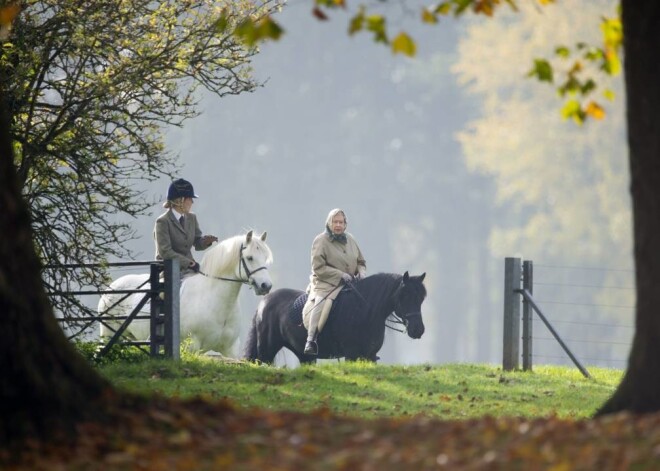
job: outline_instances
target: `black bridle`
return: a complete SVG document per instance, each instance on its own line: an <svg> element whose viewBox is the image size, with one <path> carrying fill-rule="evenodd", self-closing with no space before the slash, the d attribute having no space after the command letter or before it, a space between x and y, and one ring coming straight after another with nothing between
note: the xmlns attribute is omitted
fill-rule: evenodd
<svg viewBox="0 0 660 471"><path fill-rule="evenodd" d="M385 321L385 326L390 329L402 333L406 333L410 318L417 316L421 318L422 315L421 310L398 315L397 311L400 310L399 293L403 288L403 284L401 284L392 295L393 300L395 305L394 309ZM352 282L350 282L345 284L344 290L350 290L357 294L363 304L368 305L367 302ZM397 324L403 325L405 329L401 329L388 325L388 321ZM393 320L389 318L393 316Z"/></svg>
<svg viewBox="0 0 660 471"><path fill-rule="evenodd" d="M386 327L401 333L407 333L407 327L409 323L409 319L415 316L419 316L421 319L421 311L415 311L417 312L412 312L400 315L395 312L393 312L389 315L395 319L390 320L390 317L386 321ZM406 329L399 329L387 324L388 320L393 323L403 325Z"/></svg>
<svg viewBox="0 0 660 471"><path fill-rule="evenodd" d="M396 311L400 310L399 295L400 291L403 289L403 285L400 285L392 296L395 300L395 307L393 311L388 318L385 323L386 327L397 332L406 333L410 318L417 316L421 318L422 314L420 309L420 311L409 312L404 314L400 314ZM388 320L389 321L395 324L400 324L404 326L404 329L400 329L387 324ZM394 319L390 319L391 316Z"/></svg>
<svg viewBox="0 0 660 471"><path fill-rule="evenodd" d="M242 244L239 253L239 260L240 258L239 268L238 279L234 278L229 278L216 276L204 273L200 270L198 273L206 277L218 280L241 283L251 285L250 279L252 278L252 275L262 270L267 270L267 266L262 266L252 271L248 267L242 252L247 248ZM244 270L247 276L244 280L242 277L242 271Z"/></svg>

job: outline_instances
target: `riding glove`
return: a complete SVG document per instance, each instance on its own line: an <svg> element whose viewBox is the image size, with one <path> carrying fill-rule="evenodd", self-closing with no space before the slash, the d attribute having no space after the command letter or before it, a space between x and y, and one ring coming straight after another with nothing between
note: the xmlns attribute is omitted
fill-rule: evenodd
<svg viewBox="0 0 660 471"><path fill-rule="evenodd" d="M200 271L200 267L199 263L195 262L190 266L190 268L193 272L198 273Z"/></svg>
<svg viewBox="0 0 660 471"><path fill-rule="evenodd" d="M341 277L342 281L346 284L347 284L353 281L353 276L347 273L343 273Z"/></svg>
<svg viewBox="0 0 660 471"><path fill-rule="evenodd" d="M213 242L217 242L218 240L219 239L215 236L211 235L204 235L206 236L202 236L202 244L204 248L205 249L212 245Z"/></svg>

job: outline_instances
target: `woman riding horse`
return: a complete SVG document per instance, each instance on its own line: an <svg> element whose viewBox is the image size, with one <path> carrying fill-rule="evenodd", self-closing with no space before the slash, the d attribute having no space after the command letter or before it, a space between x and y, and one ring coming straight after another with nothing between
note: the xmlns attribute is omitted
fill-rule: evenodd
<svg viewBox="0 0 660 471"><path fill-rule="evenodd" d="M309 297L302 312L307 313L311 311L309 321L307 341L303 353L310 355L318 355L317 337L320 325L319 320L327 317L333 301L340 292L342 284L350 283L354 278L361 279L366 276L366 262L357 243L351 234L346 232L347 220L344 211L338 208L330 211L325 223L325 230L314 239L311 251L311 258L312 272L307 290Z"/></svg>

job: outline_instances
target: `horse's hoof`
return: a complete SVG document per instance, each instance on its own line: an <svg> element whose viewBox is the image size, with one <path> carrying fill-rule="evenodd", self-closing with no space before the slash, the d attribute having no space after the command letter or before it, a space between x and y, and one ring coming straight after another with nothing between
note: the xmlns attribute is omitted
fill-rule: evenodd
<svg viewBox="0 0 660 471"><path fill-rule="evenodd" d="M317 355L318 353L318 347L317 342L309 340L311 341L307 341L304 350L304 354L307 355Z"/></svg>

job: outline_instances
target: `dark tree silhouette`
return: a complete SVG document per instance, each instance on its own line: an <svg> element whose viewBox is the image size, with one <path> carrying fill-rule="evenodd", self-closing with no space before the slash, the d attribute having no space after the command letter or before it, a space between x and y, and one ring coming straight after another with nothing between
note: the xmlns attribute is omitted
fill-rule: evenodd
<svg viewBox="0 0 660 471"><path fill-rule="evenodd" d="M660 49L660 3L655 0L622 0L622 15L624 34L624 65L627 102L627 120L633 215L634 249L637 300L635 334L626 372L622 381L613 395L598 411L599 415L625 410L642 413L660 410L660 171L660 63L657 56Z"/></svg>
<svg viewBox="0 0 660 471"><path fill-rule="evenodd" d="M0 386L0 445L26 437L43 435L53 430L68 430L80 419L89 418L101 411L96 402L113 389L78 353L65 337L55 318L40 276L40 264L34 248L34 240L28 211L19 191L13 162L7 112L2 100L0 114L0 316L4 325L0 331L0 369L3 377Z"/></svg>

